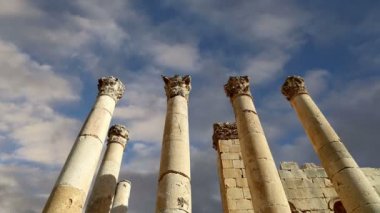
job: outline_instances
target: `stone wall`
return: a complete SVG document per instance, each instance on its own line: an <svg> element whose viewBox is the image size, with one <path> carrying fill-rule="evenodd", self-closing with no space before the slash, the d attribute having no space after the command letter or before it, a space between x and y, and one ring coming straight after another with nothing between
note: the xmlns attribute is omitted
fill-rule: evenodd
<svg viewBox="0 0 380 213"><path fill-rule="evenodd" d="M331 182L328 178L323 168L312 163L307 163L301 166L294 162L282 162L280 165L279 174L287 195L288 200L292 205L294 209L293 212L334 212L334 204L336 209L340 207L339 198ZM362 170L380 195L380 169L374 168L363 168ZM339 212L337 209L335 212Z"/></svg>
<svg viewBox="0 0 380 213"><path fill-rule="evenodd" d="M324 169L312 163L307 163L301 166L294 162L282 162L278 171L292 210L292 212L306 213L345 212L338 209L342 207L339 198L330 180L328 179ZM241 157L239 140L236 135L227 135L227 137L214 137L214 147L217 151L217 162L220 181L220 186L223 208L223 213L252 213L253 209L252 205L243 162ZM362 170L376 190L380 195L380 169L376 168L362 168Z"/></svg>
<svg viewBox="0 0 380 213"><path fill-rule="evenodd" d="M220 181L220 186L224 213L253 213L253 210L251 198L245 173L244 164L241 155L239 140L237 139L231 139L227 140L218 140L216 145L217 155L217 162Z"/></svg>

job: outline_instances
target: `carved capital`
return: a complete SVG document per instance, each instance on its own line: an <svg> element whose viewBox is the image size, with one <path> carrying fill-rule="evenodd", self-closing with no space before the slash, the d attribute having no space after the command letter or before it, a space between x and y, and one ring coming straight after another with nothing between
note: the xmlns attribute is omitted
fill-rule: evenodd
<svg viewBox="0 0 380 213"><path fill-rule="evenodd" d="M165 83L165 85L164 87L167 98L169 99L175 96L179 95L184 97L188 100L189 95L191 88L191 77L188 75L182 76L176 75L172 77L162 76L162 77Z"/></svg>
<svg viewBox="0 0 380 213"><path fill-rule="evenodd" d="M116 101L120 100L122 97L125 90L125 86L123 84L119 79L112 76L107 76L109 77L103 77L98 80L98 91L99 91L98 95L107 95L111 97Z"/></svg>
<svg viewBox="0 0 380 213"><path fill-rule="evenodd" d="M247 76L231 76L228 81L224 86L224 89L227 96L231 98L242 95L246 95L252 97L251 94L249 86L249 77Z"/></svg>
<svg viewBox="0 0 380 213"><path fill-rule="evenodd" d="M108 132L108 144L113 143L118 143L122 145L125 149L128 139L129 141L129 133L125 126L117 124L111 127Z"/></svg>
<svg viewBox="0 0 380 213"><path fill-rule="evenodd" d="M213 127L214 131L213 136L213 148L216 149L217 149L217 144L218 140L225 140L234 139L238 139L238 133L236 123L231 123L227 122L221 123L214 123Z"/></svg>
<svg viewBox="0 0 380 213"><path fill-rule="evenodd" d="M304 80L302 77L298 76L289 76L284 83L281 90L282 93L289 101L294 97L300 94L308 94L308 92L304 82Z"/></svg>

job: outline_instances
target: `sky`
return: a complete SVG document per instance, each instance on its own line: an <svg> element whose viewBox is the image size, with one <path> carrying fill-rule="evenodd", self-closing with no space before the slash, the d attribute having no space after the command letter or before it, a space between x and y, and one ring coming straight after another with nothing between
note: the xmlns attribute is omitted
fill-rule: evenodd
<svg viewBox="0 0 380 213"><path fill-rule="evenodd" d="M136 0L80 0L74 1L54 0L0 0L0 212L32 213L41 211L80 129L96 99L98 78L111 75L119 78L126 86L124 97L118 102L111 124L124 124L129 129L130 139L124 155L120 179L131 179L132 185L129 213L154 213L158 171L166 107L166 98L161 75L191 75L192 79L189 107L193 212L199 213L222 212L216 165L216 152L212 148L212 124L216 122L234 121L232 106L224 93L223 86L231 75L249 75L255 104L276 163L283 161L309 162L320 163L292 108L280 92L281 85L288 75L303 75L310 94L330 122L361 167L379 167L380 89L380 1L374 1L252 0L248 1L186 0L181 1L167 0L158 1Z"/></svg>

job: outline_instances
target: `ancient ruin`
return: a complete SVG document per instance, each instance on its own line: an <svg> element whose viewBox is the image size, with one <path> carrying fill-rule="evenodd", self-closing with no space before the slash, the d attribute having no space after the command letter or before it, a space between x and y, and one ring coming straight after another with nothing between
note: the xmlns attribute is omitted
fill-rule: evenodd
<svg viewBox="0 0 380 213"><path fill-rule="evenodd" d="M301 213L305 212L370 213L380 212L380 169L360 168L350 154L327 120L309 95L303 79L298 76L288 77L282 87L282 92L293 107L322 163L322 167L307 163L300 167L296 162L281 162L279 170L277 168L254 105L248 77L244 76L230 77L224 88L226 95L230 98L236 121L229 123L214 123L213 146L216 151L221 197L224 213L284 213L288 212ZM116 103L122 98L125 88L119 79L112 77L99 78L98 88L99 92L95 104L81 130L52 191L43 211L47 213L60 213L101 212L124 213L128 211L131 183L127 180L119 180L119 174L123 156L129 137L126 127L122 125L113 125L108 132L108 145L101 162L99 162ZM165 122L162 126L163 134L156 206L156 213L192 213L190 162L190 148L188 110L189 96L191 88L191 79L189 75L183 76L176 75L172 77L162 76L167 100L167 109ZM89 197L91 182L96 177ZM95 174L98 164L101 164L96 176Z"/></svg>
<svg viewBox="0 0 380 213"><path fill-rule="evenodd" d="M111 211L111 213L126 213L128 209L129 201L131 186L131 182L128 180L121 180L117 185L117 186L113 203Z"/></svg>
<svg viewBox="0 0 380 213"><path fill-rule="evenodd" d="M242 157L243 161L246 166L246 176L252 199L253 208L258 212L290 212L290 210L283 187L279 178L275 164L262 127L255 108L249 86L248 76L240 76L238 77L230 77L227 83L224 87L226 94L230 99L234 110L238 133L240 141Z"/></svg>
<svg viewBox="0 0 380 213"><path fill-rule="evenodd" d="M87 207L86 212L90 213L93 212L106 213L110 211L114 195L116 188L120 170L124 150L126 147L128 139L128 132L125 126L121 125L114 125L109 129L108 136L108 144L107 149L105 153L97 176L92 191Z"/></svg>
<svg viewBox="0 0 380 213"><path fill-rule="evenodd" d="M177 75L173 77L163 77L167 99L167 110L162 144L161 157L158 185L156 208L156 213L167 212L191 212L191 196L190 173L190 152L189 135L188 112L188 107L189 95L191 88L191 80L190 76L186 76L182 77Z"/></svg>
<svg viewBox="0 0 380 213"><path fill-rule="evenodd" d="M117 101L122 98L125 88L119 79L112 77L105 77L98 80L98 95L95 104L82 128L61 172L54 188L44 208L43 212L49 213L52 212L60 212L64 213L71 212L82 212L92 180L93 180L107 133Z"/></svg>

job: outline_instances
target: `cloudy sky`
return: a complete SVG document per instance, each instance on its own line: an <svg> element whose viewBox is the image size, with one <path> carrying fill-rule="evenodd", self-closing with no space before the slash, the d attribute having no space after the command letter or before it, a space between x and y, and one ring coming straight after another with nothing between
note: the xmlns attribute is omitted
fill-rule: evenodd
<svg viewBox="0 0 380 213"><path fill-rule="evenodd" d="M102 76L113 75L121 79L128 88L123 98L118 104L112 123L125 124L130 131L131 139L125 153L120 178L130 179L132 183L130 213L149 213L154 211L159 159L166 104L161 75L188 74L192 76L192 89L189 108L193 203L193 211L197 213L221 212L221 206L216 167L216 154L211 145L212 123L220 121L233 121L234 117L231 106L222 88L230 75L248 75L251 80L251 88L260 117L277 164L281 161L313 162L319 163L302 128L289 104L280 93L280 88L286 76L295 74L303 76L312 96L334 127L360 165L364 167L379 167L380 89L380 1L334 1L258 0L244 1L188 0L179 1L91 0L66 1L62 0L0 0L0 139L0 212L40 212L50 192L69 151L97 95L97 79Z"/></svg>

